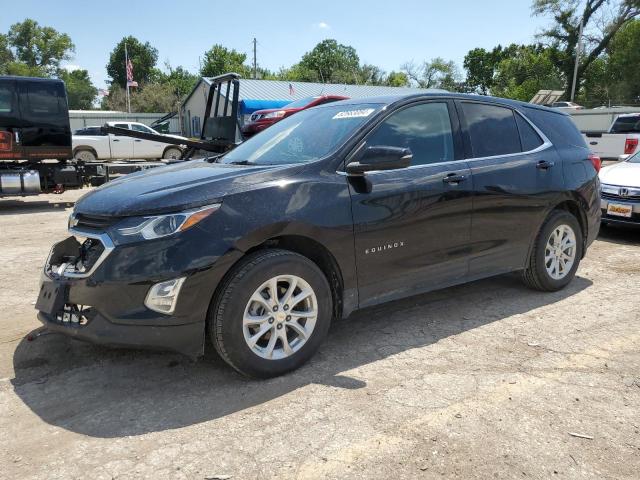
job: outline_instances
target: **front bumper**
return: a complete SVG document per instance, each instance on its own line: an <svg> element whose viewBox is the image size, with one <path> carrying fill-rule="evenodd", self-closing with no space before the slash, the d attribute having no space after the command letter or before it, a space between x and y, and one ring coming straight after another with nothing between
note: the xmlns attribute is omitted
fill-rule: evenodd
<svg viewBox="0 0 640 480"><path fill-rule="evenodd" d="M203 355L207 313L214 290L228 268L241 254L236 251L229 252L229 246L211 240L211 236L196 227L170 238L110 248L108 255L103 256L88 273L76 275L57 266L61 257L68 259L76 244L72 237L54 245L42 276L40 293L36 305L39 320L49 329L77 339L110 346L172 350L194 358ZM148 291L154 284L179 277L186 277L179 294L174 312L168 315L149 310L144 304ZM51 292L59 292L55 298L51 299ZM48 267L55 258L53 268Z"/></svg>
<svg viewBox="0 0 640 480"><path fill-rule="evenodd" d="M604 195L601 199L602 222L606 224L618 225L634 227L640 227L640 199L631 199L604 197ZM630 206L632 211L631 213L631 217L627 217L608 214L609 203L620 205Z"/></svg>

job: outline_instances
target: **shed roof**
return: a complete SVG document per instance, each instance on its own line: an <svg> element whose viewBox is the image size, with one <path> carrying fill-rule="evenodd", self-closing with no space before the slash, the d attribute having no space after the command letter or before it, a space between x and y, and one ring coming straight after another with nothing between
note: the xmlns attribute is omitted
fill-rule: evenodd
<svg viewBox="0 0 640 480"><path fill-rule="evenodd" d="M288 99L292 101L311 96L324 95L340 95L352 98L363 98L380 96L412 94L438 91L438 90L407 87L398 87L363 85L337 84L326 84L320 83L270 80L240 79L239 100L279 100ZM202 83L211 84L211 78L202 77L184 102L185 104ZM223 87L222 92L226 94L226 87Z"/></svg>

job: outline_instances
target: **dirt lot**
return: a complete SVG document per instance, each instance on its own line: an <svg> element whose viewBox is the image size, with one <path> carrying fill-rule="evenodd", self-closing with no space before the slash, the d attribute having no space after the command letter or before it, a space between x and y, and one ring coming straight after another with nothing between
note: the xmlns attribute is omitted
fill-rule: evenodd
<svg viewBox="0 0 640 480"><path fill-rule="evenodd" d="M0 469L2 478L152 478L156 479L257 478L640 478L640 232L607 229L592 247L574 282L564 291L546 295L527 290L511 275L436 292L361 312L333 326L328 341L310 364L289 376L268 381L247 381L213 357L194 363L176 354L109 350L54 335L43 336L30 343L25 337L39 327L33 308L41 266L53 241L65 238L66 218L77 192L14 201L0 200L0 300L3 306L0 340Z"/></svg>

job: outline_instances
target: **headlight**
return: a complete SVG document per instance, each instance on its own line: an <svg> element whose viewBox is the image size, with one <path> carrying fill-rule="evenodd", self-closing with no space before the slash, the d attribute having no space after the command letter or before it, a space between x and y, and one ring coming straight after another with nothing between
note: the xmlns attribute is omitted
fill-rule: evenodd
<svg viewBox="0 0 640 480"><path fill-rule="evenodd" d="M196 209L175 213L153 216L133 217L125 218L114 226L109 233L116 244L130 243L138 241L155 239L165 237L190 228L197 224L219 209L222 204L216 204Z"/></svg>
<svg viewBox="0 0 640 480"><path fill-rule="evenodd" d="M263 118L279 118L284 117L284 116L286 112L282 110L278 111L272 112L266 114Z"/></svg>

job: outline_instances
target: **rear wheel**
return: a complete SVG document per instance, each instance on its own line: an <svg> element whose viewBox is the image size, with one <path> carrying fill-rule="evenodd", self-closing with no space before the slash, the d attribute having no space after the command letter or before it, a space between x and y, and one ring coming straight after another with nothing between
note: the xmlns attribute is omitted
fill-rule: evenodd
<svg viewBox="0 0 640 480"><path fill-rule="evenodd" d="M523 279L526 285L534 289L545 291L556 291L566 286L574 277L582 257L583 242L581 228L575 216L565 211L558 210L553 212L548 218L542 227L536 239L527 267L523 273Z"/></svg>
<svg viewBox="0 0 640 480"><path fill-rule="evenodd" d="M178 159L182 158L182 150L176 147L169 147L164 151L162 159Z"/></svg>
<svg viewBox="0 0 640 480"><path fill-rule="evenodd" d="M85 162L91 162L96 161L97 157L96 156L91 150L81 149L82 150L77 150L74 155L74 159L77 160Z"/></svg>
<svg viewBox="0 0 640 480"><path fill-rule="evenodd" d="M293 252L282 250L265 250L249 256L228 276L209 313L209 329L214 346L223 359L242 374L263 378L277 376L297 368L307 361L317 350L327 333L333 312L331 291L323 272L309 259Z"/></svg>

